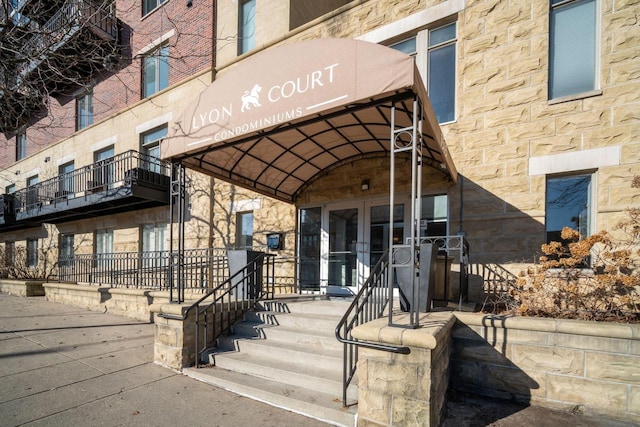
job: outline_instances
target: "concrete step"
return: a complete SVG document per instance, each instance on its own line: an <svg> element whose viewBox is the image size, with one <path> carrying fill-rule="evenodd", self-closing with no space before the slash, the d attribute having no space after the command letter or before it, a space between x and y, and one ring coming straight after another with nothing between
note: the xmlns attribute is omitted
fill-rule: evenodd
<svg viewBox="0 0 640 427"><path fill-rule="evenodd" d="M272 380L325 393L341 395L342 391L342 369L316 367L312 360L303 365L284 360L265 359L246 352L227 351L229 352L218 352L211 356L216 367ZM348 388L348 399L357 400L357 380L354 380L353 386Z"/></svg>
<svg viewBox="0 0 640 427"><path fill-rule="evenodd" d="M249 353L256 357L271 360L285 360L290 363L304 365L312 365L318 368L330 370L332 369L341 370L343 358L341 352L319 348L307 348L306 346L288 342L269 342L269 340L257 339L235 339L235 350ZM215 351L211 356L215 356Z"/></svg>
<svg viewBox="0 0 640 427"><path fill-rule="evenodd" d="M341 394L327 394L301 387L228 370L217 367L209 368L186 368L182 371L188 376L238 394L257 400L335 425L353 427L355 423L356 407L343 408Z"/></svg>
<svg viewBox="0 0 640 427"><path fill-rule="evenodd" d="M298 329L323 331L327 333L333 332L339 322L340 317L315 314L288 313L268 311L252 311L245 313L244 319L248 322L261 323L269 325L279 325Z"/></svg>
<svg viewBox="0 0 640 427"><path fill-rule="evenodd" d="M277 326L254 322L242 322L235 325L233 329L233 334L238 337L257 338L265 339L271 342L288 342L303 345L311 350L315 348L320 348L340 352L343 350L343 344L336 339L334 331L317 330L311 330L298 328L294 328L281 325ZM225 348L233 348L225 343Z"/></svg>
<svg viewBox="0 0 640 427"><path fill-rule="evenodd" d="M262 301L261 305L265 311L287 313L310 314L328 316L333 316L341 318L347 310L351 303L350 299L339 298L312 300L302 298L298 300L274 300Z"/></svg>

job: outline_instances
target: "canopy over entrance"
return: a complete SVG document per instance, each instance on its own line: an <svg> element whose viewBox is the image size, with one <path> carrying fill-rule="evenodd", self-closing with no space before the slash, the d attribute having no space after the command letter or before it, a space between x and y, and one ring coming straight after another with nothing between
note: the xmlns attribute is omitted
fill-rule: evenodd
<svg viewBox="0 0 640 427"><path fill-rule="evenodd" d="M210 85L185 111L170 137L164 140L161 148L162 158L180 162L186 166L284 201L293 202L306 185L328 170L356 159L389 154L392 135L392 121L396 128L413 126L414 104L420 109L418 114L424 161L448 174L454 182L457 174L413 58L385 46L349 39L316 39L270 49L240 63Z"/></svg>

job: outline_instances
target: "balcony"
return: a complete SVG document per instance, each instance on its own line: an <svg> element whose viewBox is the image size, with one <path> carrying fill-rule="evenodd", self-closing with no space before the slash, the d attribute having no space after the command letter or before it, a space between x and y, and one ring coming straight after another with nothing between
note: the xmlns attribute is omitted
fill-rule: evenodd
<svg viewBox="0 0 640 427"><path fill-rule="evenodd" d="M5 206L4 225L0 219L0 231L45 223L59 223L169 204L170 164L156 158L132 150L55 177L18 191L11 195L4 195ZM13 217L11 213L10 202L13 202Z"/></svg>
<svg viewBox="0 0 640 427"><path fill-rule="evenodd" d="M120 57L119 34L119 22L116 17L114 4L103 7L104 2L87 0L73 0L44 2L40 0L22 0L17 3L9 14L3 13L0 17L0 31L2 40L7 46L6 52L14 52L4 58L0 66L0 77L3 89L0 93L1 104L9 107L19 105L15 109L3 108L16 117L3 116L0 120L0 131L7 134L30 122L44 107L42 99L49 95L56 97L66 94L85 84L98 73L116 66Z"/></svg>

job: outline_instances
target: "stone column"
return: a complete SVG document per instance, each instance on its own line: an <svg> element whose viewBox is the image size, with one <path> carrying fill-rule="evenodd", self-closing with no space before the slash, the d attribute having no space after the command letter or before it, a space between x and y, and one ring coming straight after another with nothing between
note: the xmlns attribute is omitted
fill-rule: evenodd
<svg viewBox="0 0 640 427"><path fill-rule="evenodd" d="M409 328L409 315L399 313L393 317L394 325L389 327L387 317L357 327L352 334L355 339L397 346L409 346L410 354L399 354L360 347L357 371L358 379L358 426L438 426L444 414L446 403L446 395L449 379L450 331L456 318L450 313L431 313L421 314L419 329Z"/></svg>

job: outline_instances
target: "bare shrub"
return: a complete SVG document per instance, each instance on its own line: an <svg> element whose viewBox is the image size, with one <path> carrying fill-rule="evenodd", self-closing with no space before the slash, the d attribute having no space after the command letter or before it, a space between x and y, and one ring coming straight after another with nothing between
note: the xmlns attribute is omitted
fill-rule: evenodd
<svg viewBox="0 0 640 427"><path fill-rule="evenodd" d="M640 322L640 208L630 208L626 211L626 218L615 227L615 237L604 231L582 239L577 231L565 226L561 236L565 243L552 242L541 246L543 254L538 264L521 273L516 282L509 290L486 308L494 312L500 311L518 315L627 322ZM640 177L634 177L631 187L640 188Z"/></svg>

